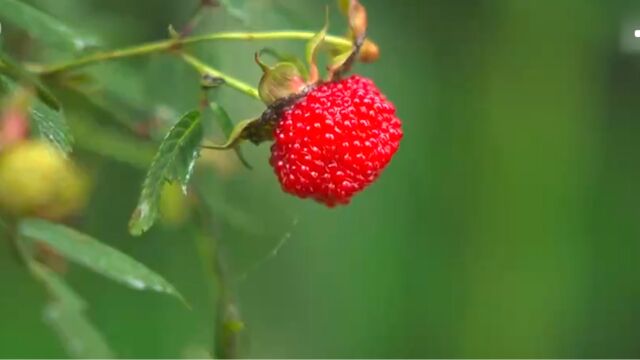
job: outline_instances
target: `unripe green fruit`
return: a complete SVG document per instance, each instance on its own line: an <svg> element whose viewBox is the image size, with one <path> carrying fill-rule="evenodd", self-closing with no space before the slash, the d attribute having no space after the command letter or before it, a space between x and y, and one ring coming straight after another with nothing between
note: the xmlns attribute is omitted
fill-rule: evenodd
<svg viewBox="0 0 640 360"><path fill-rule="evenodd" d="M28 216L33 215L53 219L59 219L70 215L81 209L86 200L88 185L86 179L76 166L60 152L47 143L38 141L28 140L17 144L7 149L0 154L0 208L6 213L16 216Z"/></svg>

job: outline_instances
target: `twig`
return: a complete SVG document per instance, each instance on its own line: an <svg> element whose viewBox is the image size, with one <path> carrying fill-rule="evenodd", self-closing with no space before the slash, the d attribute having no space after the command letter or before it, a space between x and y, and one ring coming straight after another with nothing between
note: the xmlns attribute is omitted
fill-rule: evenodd
<svg viewBox="0 0 640 360"><path fill-rule="evenodd" d="M31 65L27 68L33 72L40 75L50 75L110 60L134 57L180 48L184 46L205 42L214 41L221 41L240 40L244 41L263 40L310 40L316 33L303 31L273 31L271 32L222 32L179 38L175 38L137 45L125 48L98 52L76 59L52 65ZM325 38L324 43L332 46L344 48L349 48L353 45L350 40L342 37L327 35Z"/></svg>

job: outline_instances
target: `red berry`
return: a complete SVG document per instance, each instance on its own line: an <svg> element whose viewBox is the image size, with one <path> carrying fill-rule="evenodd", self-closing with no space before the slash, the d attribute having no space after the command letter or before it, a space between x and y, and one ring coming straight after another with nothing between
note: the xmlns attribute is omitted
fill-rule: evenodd
<svg viewBox="0 0 640 360"><path fill-rule="evenodd" d="M356 75L342 80L322 84L312 90L304 97L284 111L274 131L275 141L271 148L271 163L284 191L302 198L312 198L331 207L337 204L348 204L352 196L372 183L380 174L397 150L402 136L401 122L395 115L395 106L385 98L371 80Z"/></svg>

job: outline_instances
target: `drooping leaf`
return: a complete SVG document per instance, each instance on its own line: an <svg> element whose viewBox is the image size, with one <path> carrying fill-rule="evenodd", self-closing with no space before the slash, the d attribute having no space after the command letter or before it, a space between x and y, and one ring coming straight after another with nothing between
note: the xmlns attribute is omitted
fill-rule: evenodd
<svg viewBox="0 0 640 360"><path fill-rule="evenodd" d="M221 106L215 102L211 102L210 107L213 112L216 119L226 137L229 138L233 131L234 125L225 109ZM251 169L250 165L245 158L240 147L236 145L234 148L236 154L243 165L248 168Z"/></svg>
<svg viewBox="0 0 640 360"><path fill-rule="evenodd" d="M150 166L143 184L142 190L138 204L132 215L129 225L129 231L134 235L140 235L152 226L158 215L158 206L161 190L166 181L172 182L177 180L186 194L186 187L194 168L195 162L199 155L203 132L200 113L196 111L190 111L183 115L180 119L169 131L163 140Z"/></svg>
<svg viewBox="0 0 640 360"><path fill-rule="evenodd" d="M218 145L214 145L210 144L202 147L205 148L217 150L227 150L233 148L242 140L246 140L251 138L250 132L252 132L253 128L259 128L260 121L259 117L254 119L249 119L241 121L234 126L227 140L224 144Z"/></svg>
<svg viewBox="0 0 640 360"><path fill-rule="evenodd" d="M96 45L96 41L88 38L79 34L52 16L41 11L22 1L14 0L0 0L0 20L6 22L23 29L27 32L34 38L51 46L67 50L72 50L79 51Z"/></svg>
<svg viewBox="0 0 640 360"><path fill-rule="evenodd" d="M44 308L44 320L57 334L69 354L76 358L113 358L114 356L104 338L85 316L84 311L86 306L84 300L68 286L66 282L54 272L45 266L31 259L27 259L29 268L34 276L43 283L52 299Z"/></svg>
<svg viewBox="0 0 640 360"><path fill-rule="evenodd" d="M113 358L113 354L100 333L89 321L83 313L56 302L47 305L44 310L44 316L45 320L49 325L57 333L68 353L75 358L81 359L96 358Z"/></svg>
<svg viewBox="0 0 640 360"><path fill-rule="evenodd" d="M115 281L137 290L150 290L175 296L184 301L180 293L167 281L162 277L127 255L87 235L65 226L38 219L24 219L19 226L19 232L22 237L41 242L53 248L67 259Z"/></svg>

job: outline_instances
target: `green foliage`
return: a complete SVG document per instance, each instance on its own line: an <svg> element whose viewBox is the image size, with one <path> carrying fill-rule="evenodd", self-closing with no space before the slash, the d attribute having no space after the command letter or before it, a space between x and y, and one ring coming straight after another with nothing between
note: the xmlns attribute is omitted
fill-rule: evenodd
<svg viewBox="0 0 640 360"><path fill-rule="evenodd" d="M72 129L74 135L76 148L88 151L101 155L106 158L114 159L140 169L146 169L153 158L156 149L154 144L149 141L142 141L133 134L123 132L113 128L101 125L89 119L80 119L73 124Z"/></svg>
<svg viewBox="0 0 640 360"><path fill-rule="evenodd" d="M76 358L113 358L113 354L100 332L94 327L84 314L86 306L84 300L76 293L68 285L60 276L45 266L28 257L25 257L28 266L34 277L42 282L52 298L44 309L44 320L58 335L68 353Z"/></svg>
<svg viewBox="0 0 640 360"><path fill-rule="evenodd" d="M325 19L323 28L312 38L308 41L306 45L305 56L306 61L309 67L310 81L313 82L317 81L319 78L318 66L316 61L317 53L321 46L327 34L329 23L328 16L329 18L328 9L327 7L325 14Z"/></svg>
<svg viewBox="0 0 640 360"><path fill-rule="evenodd" d="M38 99L34 99L29 111L31 122L34 126L35 133L41 138L50 142L63 152L67 153L71 151L73 138L71 136L70 131L65 120L62 110L57 111L46 105Z"/></svg>
<svg viewBox="0 0 640 360"><path fill-rule="evenodd" d="M234 125L230 117L224 108L215 102L211 102L209 106L213 113L215 118L223 131L228 140L230 138L234 130ZM245 167L251 169L250 165L245 158L240 147L237 144L234 148L234 151L239 159Z"/></svg>
<svg viewBox="0 0 640 360"><path fill-rule="evenodd" d="M22 237L32 239L50 246L66 258L97 273L136 290L150 290L169 294L183 300L179 292L168 282L162 277L127 255L87 235L65 226L38 219L27 219L20 222L19 233Z"/></svg>
<svg viewBox="0 0 640 360"><path fill-rule="evenodd" d="M186 113L179 120L169 131L163 140L150 166L143 184L138 204L132 215L129 225L130 232L135 235L140 235L151 227L158 216L158 205L162 188L165 182L177 181L182 187L186 194L187 184L193 172L195 162L199 155L203 132L200 112L194 110Z"/></svg>
<svg viewBox="0 0 640 360"><path fill-rule="evenodd" d="M78 51L95 45L95 41L79 34L55 18L21 1L15 0L0 0L0 19L17 27L23 28L26 31L33 37L53 47L57 47L66 50L71 50Z"/></svg>
<svg viewBox="0 0 640 360"><path fill-rule="evenodd" d="M25 86L34 88L38 96L33 100L29 110L31 122L37 135L45 140L50 142L62 151L66 153L71 151L73 140L66 122L61 104L49 89L37 78L7 56L0 53L0 73L5 75L15 82L5 82L5 85L15 89L17 83Z"/></svg>
<svg viewBox="0 0 640 360"><path fill-rule="evenodd" d="M61 107L60 103L47 87L35 76L30 73L7 55L0 53L0 72L17 82L21 83L22 85L35 88L38 96L45 104L55 110L59 110Z"/></svg>

